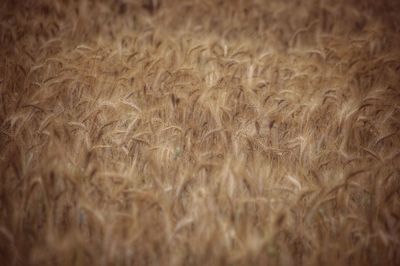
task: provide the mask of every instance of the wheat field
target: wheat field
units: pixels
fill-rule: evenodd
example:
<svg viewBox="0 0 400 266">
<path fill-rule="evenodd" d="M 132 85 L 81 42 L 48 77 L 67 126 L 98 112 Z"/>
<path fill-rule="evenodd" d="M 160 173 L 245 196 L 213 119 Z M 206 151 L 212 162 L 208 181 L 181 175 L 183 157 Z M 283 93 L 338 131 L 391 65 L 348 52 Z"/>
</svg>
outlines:
<svg viewBox="0 0 400 266">
<path fill-rule="evenodd" d="M 9 265 L 116 265 L 400 265 L 400 1 L 292 0 L 194 0 L 190 1 L 164 0 L 1 0 L 0 9 L 0 265 Z"/>
</svg>

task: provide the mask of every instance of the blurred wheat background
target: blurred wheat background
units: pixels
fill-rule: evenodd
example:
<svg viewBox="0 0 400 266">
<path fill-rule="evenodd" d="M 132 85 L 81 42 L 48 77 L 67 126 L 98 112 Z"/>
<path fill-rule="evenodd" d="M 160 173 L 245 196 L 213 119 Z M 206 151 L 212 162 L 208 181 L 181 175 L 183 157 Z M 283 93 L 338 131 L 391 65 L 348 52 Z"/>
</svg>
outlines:
<svg viewBox="0 0 400 266">
<path fill-rule="evenodd" d="M 301 1 L 277 0 L 186 1 L 172 0 L 56 0 L 2 0 L 0 7 L 0 265 L 328 265 L 400 265 L 400 1 L 313 0 Z"/>
</svg>

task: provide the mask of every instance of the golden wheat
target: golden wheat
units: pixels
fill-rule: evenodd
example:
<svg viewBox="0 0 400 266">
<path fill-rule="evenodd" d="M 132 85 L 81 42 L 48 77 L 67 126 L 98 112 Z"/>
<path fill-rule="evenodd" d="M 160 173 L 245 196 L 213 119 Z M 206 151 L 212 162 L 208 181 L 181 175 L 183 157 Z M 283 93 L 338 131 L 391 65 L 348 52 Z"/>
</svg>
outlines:
<svg viewBox="0 0 400 266">
<path fill-rule="evenodd" d="M 5 0 L 0 2 L 0 177 L 0 265 L 400 265 L 400 69 L 400 5 L 395 1 L 323 1 L 233 0 L 229 1 L 125 0 L 74 1 L 32 0 L 21 1 Z"/>
</svg>

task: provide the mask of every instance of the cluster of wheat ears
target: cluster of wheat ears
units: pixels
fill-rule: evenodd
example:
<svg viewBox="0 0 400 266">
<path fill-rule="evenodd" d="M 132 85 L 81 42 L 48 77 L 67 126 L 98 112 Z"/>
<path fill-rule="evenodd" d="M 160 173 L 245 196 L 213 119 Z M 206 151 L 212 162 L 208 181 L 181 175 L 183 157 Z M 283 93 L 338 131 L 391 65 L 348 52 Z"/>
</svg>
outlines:
<svg viewBox="0 0 400 266">
<path fill-rule="evenodd" d="M 314 0 L 301 1 L 277 0 L 184 1 L 176 0 L 153 1 L 131 0 L 2 0 L 0 7 L 0 265 L 317 265 L 400 265 L 400 25 L 398 1 Z"/>
</svg>

